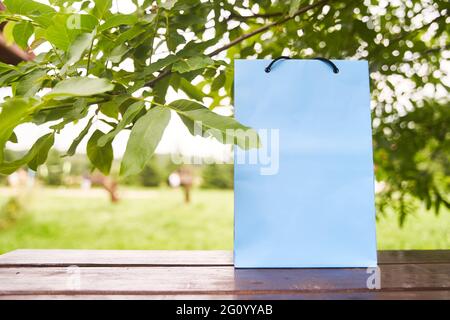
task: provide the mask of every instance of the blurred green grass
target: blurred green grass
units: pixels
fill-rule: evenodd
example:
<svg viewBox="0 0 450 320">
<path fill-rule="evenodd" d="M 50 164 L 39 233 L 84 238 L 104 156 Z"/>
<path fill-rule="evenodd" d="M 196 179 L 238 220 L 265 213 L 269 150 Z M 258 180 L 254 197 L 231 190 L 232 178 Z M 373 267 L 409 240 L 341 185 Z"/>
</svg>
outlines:
<svg viewBox="0 0 450 320">
<path fill-rule="evenodd" d="M 117 204 L 111 204 L 105 192 L 100 189 L 87 190 L 39 188 L 31 193 L 25 201 L 25 211 L 15 223 L 0 231 L 0 253 L 22 248 L 101 249 L 158 249 L 173 250 L 177 249 L 192 250 L 222 249 L 231 251 L 233 244 L 233 191 L 195 189 L 192 194 L 192 203 L 184 205 L 182 192 L 178 190 L 164 189 L 121 189 L 123 199 Z M 396 215 L 392 213 L 380 218 L 377 223 L 378 249 L 450 249 L 450 217 L 448 211 L 443 211 L 437 216 L 422 209 L 414 215 L 409 216 L 403 228 L 399 228 Z M 3 188 L 0 192 L 0 206 L 4 204 L 10 196 Z"/>
</svg>

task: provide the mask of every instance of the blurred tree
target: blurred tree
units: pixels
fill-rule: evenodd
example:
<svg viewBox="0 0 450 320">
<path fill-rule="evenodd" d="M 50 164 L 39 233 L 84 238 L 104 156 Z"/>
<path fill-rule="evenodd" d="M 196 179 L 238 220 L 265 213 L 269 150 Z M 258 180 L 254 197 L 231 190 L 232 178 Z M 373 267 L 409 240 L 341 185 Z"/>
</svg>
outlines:
<svg viewBox="0 0 450 320">
<path fill-rule="evenodd" d="M 72 156 L 94 121 L 103 121 L 112 127 L 109 133 L 97 131 L 90 137 L 87 151 L 92 164 L 104 173 L 109 173 L 112 160 L 112 141 L 120 130 L 132 130 L 121 167 L 123 175 L 135 174 L 142 170 L 155 149 L 169 120 L 172 110 L 177 113 L 192 133 L 195 120 L 202 120 L 205 127 L 217 129 L 215 136 L 224 138 L 226 128 L 245 128 L 230 118 L 220 116 L 212 111 L 217 106 L 230 104 L 233 93 L 233 58 L 269 58 L 281 55 L 304 58 L 317 56 L 340 59 L 366 59 L 370 61 L 375 155 L 377 180 L 385 182 L 385 187 L 377 199 L 378 208 L 382 210 L 388 205 L 398 207 L 401 223 L 408 212 L 407 197 L 418 198 L 438 212 L 441 206 L 450 207 L 448 174 L 449 162 L 448 104 L 449 68 L 449 0 L 373 1 L 303 0 L 283 1 L 259 0 L 201 1 L 191 0 L 141 1 L 133 0 L 136 10 L 131 14 L 112 13 L 112 8 L 121 7 L 119 0 L 114 7 L 111 0 L 50 0 L 50 6 L 29 0 L 5 0 L 6 11 L 1 13 L 0 20 L 6 22 L 3 33 L 7 42 L 13 42 L 25 49 L 49 42 L 49 50 L 37 56 L 35 62 L 23 62 L 16 67 L 0 64 L 0 86 L 13 88 L 13 96 L 2 104 L 0 118 L 0 172 L 7 174 L 24 164 L 34 169 L 44 161 L 57 133 L 67 124 L 88 116 L 88 110 L 95 110 L 86 127 L 67 152 Z M 6 163 L 3 156 L 4 143 L 15 140 L 14 128 L 22 122 L 51 123 L 52 132 L 40 138 L 24 158 Z M 166 103 L 165 98 L 168 87 L 185 93 L 190 99 Z M 233 135 L 235 143 L 241 142 Z"/>
<path fill-rule="evenodd" d="M 147 164 L 144 168 L 139 175 L 140 177 L 140 181 L 143 186 L 150 187 L 156 187 L 160 185 L 163 179 L 162 176 L 161 170 L 152 158 Z"/>
<path fill-rule="evenodd" d="M 16 195 L 11 197 L 4 203 L 0 207 L 0 230 L 7 228 L 11 225 L 24 213 L 25 209 L 25 203 L 23 195 Z"/>
<path fill-rule="evenodd" d="M 210 188 L 229 189 L 233 188 L 234 183 L 233 174 L 234 176 L 233 169 L 233 165 L 227 164 L 210 164 L 212 165 L 207 165 L 203 168 L 202 173 L 202 188 Z"/>
<path fill-rule="evenodd" d="M 63 171 L 63 162 L 59 152 L 55 149 L 51 149 L 48 154 L 47 161 L 46 159 L 45 166 L 46 170 L 42 170 L 46 172 L 43 178 L 45 183 L 49 185 L 58 186 L 62 185 L 63 183 L 64 172 Z"/>
<path fill-rule="evenodd" d="M 170 155 L 155 154 L 147 163 L 143 170 L 140 173 L 123 177 L 120 180 L 120 184 L 139 186 L 158 186 L 163 183 L 167 183 L 168 178 L 171 173 L 177 170 L 178 166 L 172 162 Z"/>
</svg>

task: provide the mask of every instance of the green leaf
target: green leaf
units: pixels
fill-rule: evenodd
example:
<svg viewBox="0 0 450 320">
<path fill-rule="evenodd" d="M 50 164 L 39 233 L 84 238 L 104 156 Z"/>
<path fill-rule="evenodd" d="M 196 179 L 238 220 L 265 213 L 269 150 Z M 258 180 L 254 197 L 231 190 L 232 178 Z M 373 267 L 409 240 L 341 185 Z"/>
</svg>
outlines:
<svg viewBox="0 0 450 320">
<path fill-rule="evenodd" d="M 34 145 L 38 144 L 35 149 L 36 150 L 30 161 L 28 163 L 28 167 L 35 171 L 37 170 L 38 166 L 42 164 L 46 161 L 50 148 L 53 146 L 54 142 L 54 133 L 50 133 L 40 138 Z M 30 151 L 30 152 L 33 151 L 33 147 Z"/>
<path fill-rule="evenodd" d="M 46 70 L 37 69 L 31 72 L 22 78 L 21 77 L 20 83 L 17 87 L 15 95 L 19 96 L 28 97 L 33 97 L 41 88 L 43 83 L 47 77 L 47 73 Z"/>
<path fill-rule="evenodd" d="M 28 41 L 31 36 L 32 35 L 34 30 L 33 26 L 30 22 L 26 21 L 21 21 L 23 22 L 16 23 L 14 27 L 13 32 L 14 39 L 18 46 L 25 50 L 28 49 Z"/>
<path fill-rule="evenodd" d="M 254 130 L 241 124 L 233 118 L 224 116 L 217 114 L 200 104 L 189 100 L 178 100 L 167 105 L 179 114 L 193 121 L 197 121 L 200 126 L 200 123 L 205 130 L 213 130 L 209 132 L 215 137 L 221 139 L 223 143 L 230 142 L 234 143 L 245 149 L 256 148 L 260 146 L 260 143 L 258 135 Z"/>
<path fill-rule="evenodd" d="M 94 0 L 95 4 L 95 6 L 93 10 L 93 14 L 99 19 L 103 19 L 106 14 L 111 7 L 112 5 L 112 0 Z"/>
<path fill-rule="evenodd" d="M 127 176 L 139 173 L 143 168 L 155 151 L 156 148 L 170 119 L 170 110 L 164 107 L 156 106 L 151 109 L 135 123 L 131 133 L 121 165 L 121 175 Z"/>
<path fill-rule="evenodd" d="M 9 139 L 7 140 L 10 142 L 14 143 L 18 143 L 18 139 L 16 134 L 13 132 L 15 131 L 13 131 Z"/>
<path fill-rule="evenodd" d="M 53 8 L 47 5 L 37 2 L 29 0 L 4 0 L 3 2 L 7 8 L 9 12 L 21 15 L 28 16 L 35 16 L 45 14 L 50 14 L 56 12 Z"/>
<path fill-rule="evenodd" d="M 105 115 L 111 118 L 117 119 L 119 111 L 119 105 L 114 99 L 101 104 L 100 105 L 100 111 Z"/>
<path fill-rule="evenodd" d="M 30 45 L 30 49 L 34 49 L 36 48 L 43 43 L 47 41 L 46 38 L 46 29 L 38 26 L 37 25 L 34 29 L 34 39 Z"/>
<path fill-rule="evenodd" d="M 143 27 L 139 25 L 135 25 L 126 31 L 120 34 L 115 41 L 117 45 L 133 39 L 146 31 Z"/>
<path fill-rule="evenodd" d="M 153 96 L 154 97 L 153 102 L 161 104 L 165 104 L 167 92 L 173 75 L 170 75 L 158 81 L 157 81 L 152 90 Z"/>
<path fill-rule="evenodd" d="M 62 110 L 67 109 L 59 118 L 59 120 L 62 116 L 62 121 L 54 125 L 50 126 L 50 129 L 58 131 L 57 133 L 64 128 L 66 124 L 76 121 L 83 118 L 87 115 L 88 111 L 88 106 L 87 99 L 83 98 L 78 98 L 73 103 L 70 108 L 62 108 L 58 110 Z M 55 109 L 54 111 L 56 111 L 59 109 Z"/>
<path fill-rule="evenodd" d="M 74 41 L 69 50 L 68 59 L 66 63 L 61 70 L 61 73 L 65 73 L 68 67 L 77 62 L 81 59 L 84 53 L 90 46 L 91 45 L 94 38 L 94 33 L 83 33 L 78 36 Z"/>
<path fill-rule="evenodd" d="M 225 75 L 223 72 L 219 72 L 221 73 L 213 80 L 211 87 L 211 91 L 217 91 L 224 86 L 226 79 Z"/>
<path fill-rule="evenodd" d="M 179 83 L 179 88 L 183 91 L 191 98 L 200 101 L 205 97 L 205 95 L 202 90 L 201 91 L 198 87 L 193 85 L 188 81 L 184 78 L 180 78 Z"/>
<path fill-rule="evenodd" d="M 112 163 L 113 157 L 113 151 L 111 143 L 109 143 L 102 147 L 98 147 L 98 140 L 105 135 L 101 130 L 96 130 L 91 137 L 88 142 L 87 147 L 87 155 L 91 163 L 104 174 L 107 175 L 109 174 Z"/>
<path fill-rule="evenodd" d="M 155 72 L 159 71 L 164 68 L 177 61 L 178 59 L 179 58 L 174 55 L 170 55 L 157 61 L 151 64 L 147 67 L 144 70 L 144 76 L 152 75 Z"/>
<path fill-rule="evenodd" d="M 105 145 L 113 140 L 115 136 L 129 124 L 133 121 L 136 116 L 142 110 L 145 105 L 143 101 L 138 101 L 129 106 L 125 112 L 122 119 L 113 130 L 109 132 L 102 137 L 98 140 L 98 145 L 101 147 L 105 146 Z"/>
<path fill-rule="evenodd" d="M 70 146 L 68 150 L 64 156 L 73 156 L 75 153 L 78 146 L 83 139 L 88 133 L 90 128 L 91 128 L 94 117 L 91 117 L 85 127 L 80 133 L 74 140 Z"/>
<path fill-rule="evenodd" d="M 208 48 L 216 44 L 218 40 L 214 38 L 209 40 L 199 42 L 191 41 L 186 44 L 177 54 L 181 57 L 190 57 L 199 55 L 199 53 L 203 52 Z"/>
<path fill-rule="evenodd" d="M 98 23 L 97 19 L 91 15 L 86 15 L 74 14 L 70 15 L 66 14 L 58 14 L 53 17 L 51 25 L 47 28 L 46 33 L 46 39 L 51 43 L 57 48 L 67 52 L 72 45 L 75 40 L 81 33 L 88 32 L 88 33 L 92 32 Z"/>
<path fill-rule="evenodd" d="M 67 27 L 67 16 L 63 15 L 58 15 L 53 18 L 53 23 L 46 31 L 46 39 L 57 48 L 66 51 L 68 50 L 70 46 L 76 35 L 74 30 L 69 30 Z"/>
<path fill-rule="evenodd" d="M 90 96 L 110 91 L 114 89 L 114 86 L 108 79 L 100 78 L 74 77 L 76 78 L 71 78 L 61 81 L 54 87 L 52 91 L 44 97 L 48 99 L 58 97 Z"/>
<path fill-rule="evenodd" d="M 106 20 L 103 24 L 98 27 L 98 31 L 101 32 L 111 28 L 117 27 L 121 25 L 133 25 L 137 23 L 138 19 L 135 15 L 117 14 L 118 15 L 113 15 Z"/>
<path fill-rule="evenodd" d="M 7 22 L 3 29 L 3 35 L 5 39 L 7 45 L 12 45 L 14 42 L 14 36 L 13 31 L 16 24 L 16 22 L 12 21 L 8 21 L 10 22 Z"/>
<path fill-rule="evenodd" d="M 301 0 L 292 0 L 290 4 L 289 15 L 291 17 L 295 15 L 295 14 L 298 10 L 300 6 L 301 2 Z"/>
<path fill-rule="evenodd" d="M 169 10 L 173 8 L 177 1 L 178 0 L 165 0 L 162 2 L 163 1 L 159 1 L 159 6 L 164 9 Z"/>
<path fill-rule="evenodd" d="M 225 71 L 225 75 L 226 81 L 225 79 L 224 87 L 226 91 L 230 96 L 231 94 L 231 98 L 233 98 L 233 90 L 234 76 L 233 69 L 231 68 L 227 68 Z"/>
<path fill-rule="evenodd" d="M 205 132 L 205 128 L 199 125 L 200 124 L 187 117 L 182 114 L 178 113 L 179 116 L 182 121 L 186 127 L 189 131 L 191 135 L 196 136 L 203 136 Z"/>
<path fill-rule="evenodd" d="M 7 100 L 1 105 L 0 122 L 0 163 L 3 162 L 4 156 L 4 148 L 6 143 L 11 136 L 15 127 L 26 119 L 27 115 L 31 112 L 37 101 L 33 99 L 23 98 L 12 98 Z"/>
<path fill-rule="evenodd" d="M 175 52 L 178 45 L 185 43 L 185 38 L 181 35 L 175 30 L 176 31 L 170 32 L 167 35 L 167 45 L 170 51 Z"/>
<path fill-rule="evenodd" d="M 100 104 L 100 111 L 105 115 L 112 118 L 117 119 L 118 119 L 118 115 L 120 111 L 120 113 L 124 113 L 128 107 L 132 104 L 132 100 L 130 96 L 126 95 L 118 95 L 120 96 L 116 96 L 111 100 L 104 103 Z"/>
<path fill-rule="evenodd" d="M 1 62 L 0 63 L 0 74 L 3 74 L 4 72 L 13 71 L 17 71 L 18 69 L 17 67 L 12 65 Z"/>
<path fill-rule="evenodd" d="M 202 69 L 214 64 L 214 60 L 207 56 L 195 56 L 185 59 L 183 59 L 173 64 L 172 70 L 181 73 L 183 73 L 195 70 Z"/>
<path fill-rule="evenodd" d="M 108 60 L 109 60 L 113 63 L 118 63 L 122 61 L 122 57 L 130 50 L 125 45 L 121 44 L 113 49 L 109 55 Z"/>
<path fill-rule="evenodd" d="M 99 20 L 94 16 L 90 14 L 69 14 L 66 22 L 68 30 L 74 30 L 80 33 L 84 32 L 89 33 L 91 33 L 98 26 L 99 22 Z"/>
<path fill-rule="evenodd" d="M 49 151 L 54 142 L 54 135 L 52 132 L 41 137 L 37 140 L 33 146 L 26 155 L 22 158 L 14 161 L 8 162 L 4 162 L 0 164 L 0 174 L 11 174 L 19 168 L 23 166 L 28 163 L 28 165 L 31 169 L 36 171 L 38 166 L 44 163 L 47 157 Z"/>
</svg>

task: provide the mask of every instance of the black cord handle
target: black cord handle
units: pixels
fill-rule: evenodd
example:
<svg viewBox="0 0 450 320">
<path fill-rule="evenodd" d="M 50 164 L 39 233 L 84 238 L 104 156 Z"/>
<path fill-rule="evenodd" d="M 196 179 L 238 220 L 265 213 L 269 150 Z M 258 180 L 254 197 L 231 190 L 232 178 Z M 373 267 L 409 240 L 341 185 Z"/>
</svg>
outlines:
<svg viewBox="0 0 450 320">
<path fill-rule="evenodd" d="M 339 71 L 338 67 L 330 60 L 325 58 L 319 57 L 315 57 L 314 60 L 318 60 L 323 62 L 329 65 L 332 69 L 335 74 L 337 74 Z M 270 73 L 275 62 L 276 62 L 282 59 L 291 59 L 290 57 L 286 56 L 280 56 L 272 61 L 265 69 L 265 70 L 266 73 Z"/>
</svg>

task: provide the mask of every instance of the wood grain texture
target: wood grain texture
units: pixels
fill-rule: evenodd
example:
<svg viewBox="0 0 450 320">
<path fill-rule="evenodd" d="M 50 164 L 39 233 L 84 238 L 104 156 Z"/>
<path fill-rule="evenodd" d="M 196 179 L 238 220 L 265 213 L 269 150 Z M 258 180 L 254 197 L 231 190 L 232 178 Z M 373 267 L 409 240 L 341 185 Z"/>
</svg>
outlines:
<svg viewBox="0 0 450 320">
<path fill-rule="evenodd" d="M 0 267 L 21 266 L 67 266 L 71 265 L 86 266 L 195 266 L 233 266 L 233 255 L 231 251 L 157 251 L 135 250 L 16 250 L 0 256 Z M 404 264 L 411 263 L 415 264 L 426 263 L 450 263 L 450 250 L 411 250 L 407 251 L 378 251 L 378 261 L 380 265 L 385 264 Z"/>
<path fill-rule="evenodd" d="M 175 300 L 281 300 L 322 300 L 327 299 L 340 300 L 344 299 L 365 300 L 433 300 L 437 299 L 450 300 L 450 291 L 437 291 L 392 291 L 360 292 L 338 293 L 333 292 L 278 294 L 249 294 L 231 295 L 227 294 L 221 295 L 200 294 L 192 295 L 175 294 L 167 295 L 91 295 L 83 294 L 61 295 L 56 294 L 50 295 L 38 295 L 34 294 L 22 295 L 0 295 L 0 300 L 99 300 L 162 300 L 166 299 Z"/>
<path fill-rule="evenodd" d="M 78 292 L 96 294 L 221 294 L 272 293 L 312 292 L 333 291 L 367 291 L 366 283 L 369 276 L 364 269 L 235 269 L 231 267 L 141 267 L 137 268 L 125 267 L 81 267 L 76 270 L 80 277 L 78 279 L 73 269 L 58 267 L 24 267 L 20 268 L 0 268 L 0 294 L 23 294 L 30 292 L 37 294 L 70 294 Z M 381 286 L 383 290 L 450 290 L 450 264 L 421 264 L 419 265 L 387 265 L 381 267 Z M 79 286 L 73 282 L 80 278 Z"/>
<path fill-rule="evenodd" d="M 105 251 L 75 250 L 19 250 L 0 256 L 0 299 L 42 299 L 50 297 L 58 299 L 126 299 L 130 298 L 145 299 L 340 299 L 450 299 L 450 251 L 419 251 L 379 252 L 379 265 L 381 273 L 381 290 L 368 290 L 366 281 L 370 275 L 364 268 L 340 269 L 235 269 L 232 264 L 232 253 L 227 251 Z"/>
<path fill-rule="evenodd" d="M 450 250 L 385 250 L 381 251 L 378 251 L 378 263 L 381 264 L 419 264 L 423 263 L 427 264 L 432 263 L 450 263 Z"/>
<path fill-rule="evenodd" d="M 72 265 L 83 266 L 233 266 L 233 256 L 231 251 L 189 251 L 175 250 L 171 251 L 129 250 L 16 250 L 0 256 L 0 267 L 11 266 L 68 266 Z"/>
</svg>

